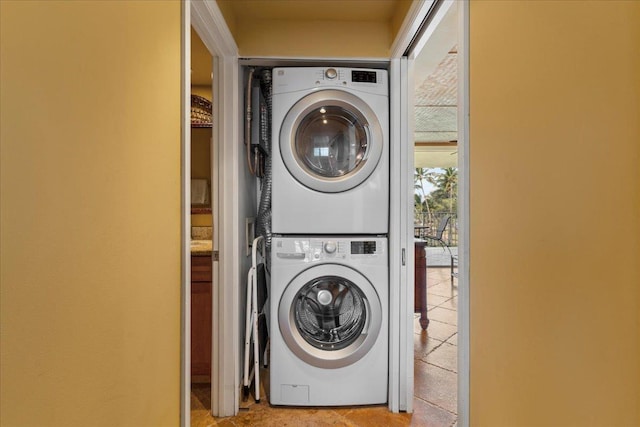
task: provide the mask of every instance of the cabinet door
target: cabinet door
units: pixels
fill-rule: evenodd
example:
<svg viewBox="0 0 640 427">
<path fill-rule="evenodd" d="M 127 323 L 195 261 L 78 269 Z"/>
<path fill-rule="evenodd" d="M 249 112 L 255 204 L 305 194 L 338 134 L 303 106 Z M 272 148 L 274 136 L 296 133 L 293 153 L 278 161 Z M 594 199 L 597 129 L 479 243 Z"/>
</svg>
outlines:
<svg viewBox="0 0 640 427">
<path fill-rule="evenodd" d="M 212 282 L 212 260 L 211 256 L 192 256 L 191 261 L 191 282 Z"/>
<path fill-rule="evenodd" d="M 192 257 L 191 309 L 191 376 L 205 377 L 210 381 L 211 369 L 212 333 L 212 293 L 211 270 L 211 257 Z"/>
<path fill-rule="evenodd" d="M 191 301 L 191 375 L 203 375 L 210 376 L 211 362 L 212 324 L 211 326 L 212 318 L 211 302 L 212 297 L 211 288 L 211 282 L 192 282 Z"/>
</svg>

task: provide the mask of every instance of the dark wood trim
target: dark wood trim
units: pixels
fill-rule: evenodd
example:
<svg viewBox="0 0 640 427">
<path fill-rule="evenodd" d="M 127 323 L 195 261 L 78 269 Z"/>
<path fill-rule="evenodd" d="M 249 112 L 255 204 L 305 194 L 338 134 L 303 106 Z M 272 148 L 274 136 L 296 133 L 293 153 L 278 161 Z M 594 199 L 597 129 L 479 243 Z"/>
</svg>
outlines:
<svg viewBox="0 0 640 427">
<path fill-rule="evenodd" d="M 191 210 L 191 214 L 211 214 L 212 212 L 212 208 L 210 207 L 192 207 Z"/>
<path fill-rule="evenodd" d="M 414 145 L 416 147 L 457 147 L 458 145 L 457 141 L 447 141 L 445 142 L 415 142 Z"/>
</svg>

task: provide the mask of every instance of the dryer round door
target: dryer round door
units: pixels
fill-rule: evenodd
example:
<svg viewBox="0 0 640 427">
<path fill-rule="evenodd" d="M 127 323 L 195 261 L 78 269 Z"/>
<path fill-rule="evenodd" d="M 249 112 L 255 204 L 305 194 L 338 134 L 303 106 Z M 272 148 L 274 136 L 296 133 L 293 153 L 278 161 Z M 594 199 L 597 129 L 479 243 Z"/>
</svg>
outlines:
<svg viewBox="0 0 640 427">
<path fill-rule="evenodd" d="M 333 193 L 346 191 L 359 185 L 366 180 L 375 169 L 382 155 L 384 142 L 382 129 L 375 113 L 362 99 L 350 93 L 338 90 L 322 90 L 306 96 L 297 102 L 288 112 L 283 122 L 280 133 L 280 153 L 289 172 L 302 184 L 311 189 L 322 192 Z"/>
<path fill-rule="evenodd" d="M 361 359 L 369 352 L 379 336 L 382 322 L 382 305 L 377 293 L 371 283 L 360 273 L 346 266 L 334 264 L 323 264 L 307 269 L 294 278 L 284 291 L 279 304 L 278 315 L 280 331 L 288 347 L 298 358 L 311 365 L 323 368 L 338 368 L 350 365 Z"/>
</svg>

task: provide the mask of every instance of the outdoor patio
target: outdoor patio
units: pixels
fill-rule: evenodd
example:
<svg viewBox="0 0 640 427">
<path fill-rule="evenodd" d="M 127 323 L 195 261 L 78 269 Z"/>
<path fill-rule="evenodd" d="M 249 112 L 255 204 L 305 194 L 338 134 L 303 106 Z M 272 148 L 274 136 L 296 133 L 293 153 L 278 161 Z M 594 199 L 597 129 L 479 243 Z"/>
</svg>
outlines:
<svg viewBox="0 0 640 427">
<path fill-rule="evenodd" d="M 429 416 L 425 425 L 430 426 L 447 426 L 456 425 L 457 415 L 457 288 L 451 289 L 450 268 L 450 259 L 447 251 L 445 267 L 427 267 L 427 303 L 429 323 L 427 330 L 422 330 L 419 323 L 419 314 L 415 314 L 414 329 L 414 409 L 417 413 L 424 404 L 430 408 Z M 427 264 L 431 265 L 429 259 L 430 250 L 441 251 L 435 255 L 435 259 L 443 259 L 440 255 L 442 248 L 427 248 Z M 457 287 L 457 278 L 454 283 Z"/>
<path fill-rule="evenodd" d="M 414 225 L 414 237 L 425 242 L 426 258 L 428 267 L 451 267 L 451 255 L 457 256 L 458 252 L 458 223 L 457 214 L 448 212 L 438 212 L 432 214 L 429 218 L 423 217 L 416 217 Z M 438 233 L 446 217 L 448 220 L 440 235 Z M 446 245 L 449 249 L 448 251 L 443 245 Z"/>
<path fill-rule="evenodd" d="M 451 263 L 451 258 L 448 251 L 440 247 L 435 247 L 427 246 L 425 249 L 426 253 L 427 265 L 429 267 L 450 267 Z M 453 256 L 458 255 L 458 247 L 454 246 L 449 247 Z M 431 283 L 427 280 L 428 285 Z"/>
</svg>

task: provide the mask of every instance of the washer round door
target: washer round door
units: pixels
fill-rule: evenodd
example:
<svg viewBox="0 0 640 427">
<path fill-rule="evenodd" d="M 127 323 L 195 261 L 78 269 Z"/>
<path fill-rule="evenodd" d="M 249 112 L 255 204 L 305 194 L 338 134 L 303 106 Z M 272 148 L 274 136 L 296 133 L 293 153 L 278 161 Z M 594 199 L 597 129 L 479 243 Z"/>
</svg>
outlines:
<svg viewBox="0 0 640 427">
<path fill-rule="evenodd" d="M 284 291 L 279 304 L 278 315 L 280 331 L 289 349 L 300 359 L 313 366 L 324 368 L 338 368 L 347 366 L 359 360 L 368 353 L 376 341 L 380 332 L 382 321 L 382 306 L 377 293 L 371 283 L 360 273 L 346 266 L 334 264 L 323 264 L 307 269 L 294 278 Z"/>
<path fill-rule="evenodd" d="M 338 90 L 322 90 L 306 96 L 297 102 L 288 112 L 283 122 L 280 133 L 280 153 L 289 172 L 302 184 L 316 191 L 333 193 L 346 191 L 359 185 L 366 180 L 375 169 L 382 155 L 384 143 L 382 129 L 374 112 L 362 99 L 350 93 Z"/>
</svg>

